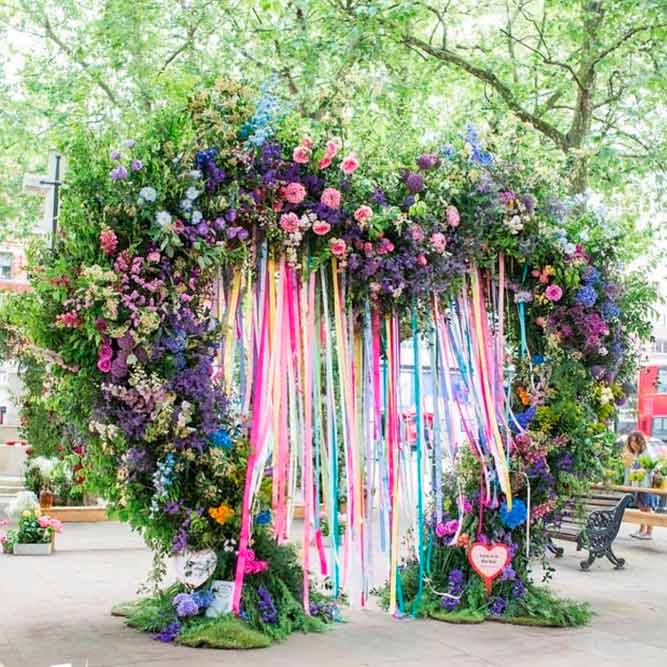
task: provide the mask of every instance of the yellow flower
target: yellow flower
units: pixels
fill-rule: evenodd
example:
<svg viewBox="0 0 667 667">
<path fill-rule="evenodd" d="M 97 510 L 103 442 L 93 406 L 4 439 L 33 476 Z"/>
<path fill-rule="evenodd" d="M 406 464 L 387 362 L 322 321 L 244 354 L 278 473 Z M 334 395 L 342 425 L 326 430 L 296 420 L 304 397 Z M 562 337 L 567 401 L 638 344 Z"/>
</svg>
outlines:
<svg viewBox="0 0 667 667">
<path fill-rule="evenodd" d="M 226 504 L 222 503 L 219 507 L 209 509 L 209 514 L 215 521 L 221 525 L 224 525 L 234 514 L 234 510 Z"/>
<path fill-rule="evenodd" d="M 42 513 L 40 507 L 37 507 L 33 510 L 35 517 L 40 517 Z"/>
<path fill-rule="evenodd" d="M 22 512 L 22 516 L 25 518 L 30 518 L 32 514 L 29 510 L 26 510 Z"/>
</svg>

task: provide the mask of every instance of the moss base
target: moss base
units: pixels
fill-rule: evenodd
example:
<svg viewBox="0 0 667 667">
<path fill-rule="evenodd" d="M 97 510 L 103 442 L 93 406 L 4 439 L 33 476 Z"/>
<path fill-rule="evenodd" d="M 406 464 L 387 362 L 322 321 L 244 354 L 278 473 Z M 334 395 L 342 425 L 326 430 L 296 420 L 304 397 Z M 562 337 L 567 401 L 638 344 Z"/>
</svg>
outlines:
<svg viewBox="0 0 667 667">
<path fill-rule="evenodd" d="M 271 645 L 271 639 L 265 635 L 251 628 L 244 622 L 232 616 L 224 616 L 207 622 L 203 622 L 194 627 L 184 630 L 175 642 L 179 644 L 191 647 L 203 647 L 221 649 L 248 649 L 265 648 Z"/>
<path fill-rule="evenodd" d="M 476 624 L 484 622 L 487 619 L 483 612 L 468 610 L 464 610 L 449 612 L 442 610 L 433 610 L 429 612 L 429 617 L 435 620 L 457 624 Z"/>
</svg>

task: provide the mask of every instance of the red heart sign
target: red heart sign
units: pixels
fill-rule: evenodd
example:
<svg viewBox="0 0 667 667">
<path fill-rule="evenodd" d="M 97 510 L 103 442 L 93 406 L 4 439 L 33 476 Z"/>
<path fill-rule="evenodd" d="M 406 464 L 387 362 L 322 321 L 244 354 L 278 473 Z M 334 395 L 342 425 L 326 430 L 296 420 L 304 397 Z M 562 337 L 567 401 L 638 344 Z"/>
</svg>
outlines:
<svg viewBox="0 0 667 667">
<path fill-rule="evenodd" d="M 492 582 L 496 578 L 501 574 L 503 570 L 510 562 L 511 558 L 509 546 L 503 543 L 495 543 L 487 544 L 480 542 L 475 542 L 471 546 L 468 552 L 468 559 L 471 566 L 476 573 L 483 579 L 487 595 L 490 594 Z"/>
</svg>

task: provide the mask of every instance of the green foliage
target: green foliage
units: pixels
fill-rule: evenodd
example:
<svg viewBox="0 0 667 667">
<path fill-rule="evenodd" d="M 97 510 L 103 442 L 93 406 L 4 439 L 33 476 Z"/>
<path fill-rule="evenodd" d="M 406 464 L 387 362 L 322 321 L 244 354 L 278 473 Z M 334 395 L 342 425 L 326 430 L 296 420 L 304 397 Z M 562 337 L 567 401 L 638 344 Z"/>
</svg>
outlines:
<svg viewBox="0 0 667 667">
<path fill-rule="evenodd" d="M 127 617 L 126 623 L 132 627 L 145 632 L 158 632 L 164 627 L 177 619 L 172 602 L 173 597 L 184 589 L 181 585 L 176 584 L 152 596 L 143 598 L 128 604 L 122 605 L 123 609 L 117 609 L 116 614 L 121 612 Z"/>
<path fill-rule="evenodd" d="M 177 640 L 179 644 L 191 647 L 204 647 L 222 649 L 245 649 L 266 648 L 272 644 L 271 638 L 249 627 L 247 623 L 233 616 L 222 616 L 216 619 L 202 621 L 182 631 Z"/>
<path fill-rule="evenodd" d="M 543 587 L 529 586 L 523 599 L 511 603 L 507 618 L 512 623 L 516 617 L 516 623 L 559 627 L 577 627 L 589 624 L 593 614 L 589 604 L 556 597 L 552 592 Z"/>
<path fill-rule="evenodd" d="M 435 620 L 456 624 L 476 624 L 484 622 L 488 617 L 481 611 L 471 610 L 466 609 L 449 612 L 437 608 L 433 608 L 428 612 L 428 616 Z"/>
</svg>

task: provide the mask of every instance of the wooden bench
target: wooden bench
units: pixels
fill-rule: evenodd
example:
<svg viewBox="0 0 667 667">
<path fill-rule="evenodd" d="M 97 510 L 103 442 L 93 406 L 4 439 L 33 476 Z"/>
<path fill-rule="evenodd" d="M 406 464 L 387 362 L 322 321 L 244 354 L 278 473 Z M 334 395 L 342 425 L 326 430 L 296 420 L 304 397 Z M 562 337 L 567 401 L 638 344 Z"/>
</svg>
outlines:
<svg viewBox="0 0 667 667">
<path fill-rule="evenodd" d="M 584 513 L 574 507 L 561 513 L 559 523 L 548 527 L 548 537 L 547 548 L 558 557 L 563 556 L 564 549 L 553 544 L 553 539 L 575 542 L 578 550 L 588 549 L 588 558 L 580 563 L 581 570 L 587 571 L 597 558 L 605 557 L 618 569 L 624 568 L 625 560 L 616 556 L 611 548 L 618 533 L 624 514 L 633 500 L 633 495 L 608 489 L 592 488 L 588 495 L 577 500 Z"/>
<path fill-rule="evenodd" d="M 661 508 L 656 511 L 642 512 L 637 509 L 627 509 L 623 516 L 623 521 L 627 523 L 660 527 L 667 527 L 667 508 Z M 604 491 L 633 494 L 640 493 L 650 494 L 664 498 L 667 494 L 667 489 L 643 487 L 637 487 L 622 485 L 606 485 L 608 486 L 597 485 L 592 488 L 596 491 Z"/>
</svg>

